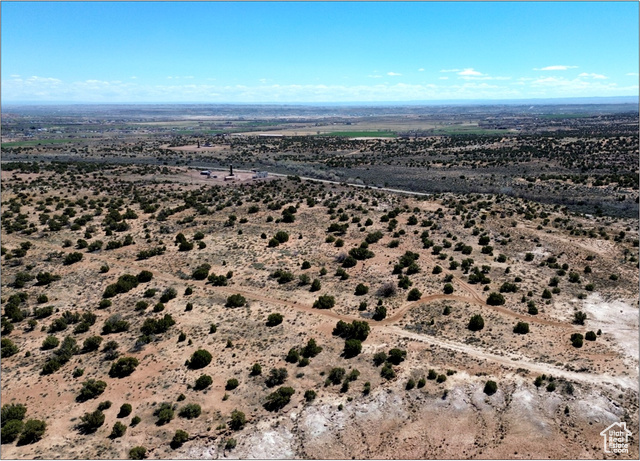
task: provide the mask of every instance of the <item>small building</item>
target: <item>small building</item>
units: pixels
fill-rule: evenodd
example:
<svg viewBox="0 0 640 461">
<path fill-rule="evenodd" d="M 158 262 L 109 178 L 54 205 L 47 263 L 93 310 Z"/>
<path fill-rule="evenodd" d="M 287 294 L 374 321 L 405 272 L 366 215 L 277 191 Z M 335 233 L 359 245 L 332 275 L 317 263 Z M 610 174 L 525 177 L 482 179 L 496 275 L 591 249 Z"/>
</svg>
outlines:
<svg viewBox="0 0 640 461">
<path fill-rule="evenodd" d="M 261 172 L 256 172 L 256 173 L 253 177 L 253 179 L 267 178 L 268 176 L 268 172 L 264 171 L 259 171 Z"/>
<path fill-rule="evenodd" d="M 237 178 L 236 177 L 235 175 L 228 175 L 224 177 L 224 180 L 227 181 L 233 181 Z"/>
<path fill-rule="evenodd" d="M 203 170 L 205 171 L 201 171 L 200 174 L 203 175 L 210 176 L 211 174 L 212 173 L 208 170 Z"/>
</svg>

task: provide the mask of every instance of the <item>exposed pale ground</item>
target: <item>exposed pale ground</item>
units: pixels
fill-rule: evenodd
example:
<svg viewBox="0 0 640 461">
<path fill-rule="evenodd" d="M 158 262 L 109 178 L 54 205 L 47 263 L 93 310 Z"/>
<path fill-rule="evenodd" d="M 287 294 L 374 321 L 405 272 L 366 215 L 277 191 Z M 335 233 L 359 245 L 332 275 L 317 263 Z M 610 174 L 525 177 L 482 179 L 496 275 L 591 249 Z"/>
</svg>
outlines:
<svg viewBox="0 0 640 461">
<path fill-rule="evenodd" d="M 3 232 L 2 246 L 10 250 L 29 240 L 34 245 L 20 263 L 2 258 L 3 303 L 13 292 L 28 291 L 28 308 L 37 307 L 36 297 L 44 292 L 58 311 L 29 332 L 24 319 L 9 336 L 21 352 L 2 361 L 2 403 L 25 403 L 28 418 L 42 418 L 49 424 L 44 439 L 33 445 L 2 444 L 2 458 L 126 458 L 130 447 L 145 445 L 149 458 L 415 458 L 606 458 L 599 433 L 613 422 L 624 421 L 634 434 L 628 458 L 638 458 L 638 268 L 627 256 L 637 254 L 637 220 L 579 217 L 562 213 L 550 206 L 529 205 L 549 214 L 550 223 L 542 226 L 542 217 L 526 220 L 516 211 L 526 205 L 517 199 L 477 196 L 492 203 L 478 209 L 461 196 L 446 195 L 424 200 L 376 191 L 285 180 L 227 182 L 204 178 L 184 168 L 136 172 L 120 168 L 90 180 L 76 191 L 68 177 L 47 172 L 36 174 L 2 171 L 3 202 L 15 196 L 16 177 L 28 185 L 34 201 L 21 209 L 38 228 L 32 235 Z M 53 195 L 73 201 L 86 195 L 90 198 L 123 196 L 122 212 L 130 207 L 139 217 L 128 221 L 131 229 L 108 236 L 99 229 L 92 239 L 107 242 L 131 233 L 135 245 L 92 252 L 63 247 L 63 241 L 83 238 L 84 230 L 50 232 L 38 222 L 37 201 Z M 54 375 L 38 374 L 50 352 L 39 349 L 48 332 L 40 330 L 63 312 L 87 309 L 99 317 L 89 332 L 75 335 L 80 347 L 86 337 L 100 334 L 104 320 L 117 313 L 132 324 L 128 332 L 103 335 L 105 341 L 118 340 L 122 356 L 136 357 L 141 363 L 129 378 L 109 378 L 110 363 L 100 351 L 76 355 Z M 205 192 L 217 187 L 221 198 L 205 202 L 211 208 L 228 200 L 229 206 L 205 216 L 186 208 L 159 222 L 143 211 L 126 190 L 130 186 L 145 197 L 158 199 L 161 209 L 178 207 L 184 191 Z M 382 322 L 371 319 L 381 285 L 398 280 L 391 270 L 405 250 L 419 254 L 420 272 L 409 276 L 422 295 L 418 301 L 407 301 L 407 289 L 382 300 L 389 313 Z M 372 330 L 357 358 L 341 357 L 344 340 L 331 334 L 337 321 L 368 320 Z M 262 406 L 269 392 L 263 380 L 272 367 L 288 369 L 286 385 L 296 389 L 291 402 L 278 412 L 267 412 Z M 145 269 L 154 272 L 153 280 L 113 299 L 112 307 L 96 309 L 105 287 L 124 273 L 136 274 Z M 385 236 L 369 247 L 376 255 L 347 269 L 348 281 L 334 276 L 339 255 L 360 244 L 368 233 L 380 230 Z M 201 404 L 203 415 L 191 421 L 177 416 L 167 425 L 156 426 L 152 410 L 162 402 Z M 177 324 L 140 349 L 134 347 L 143 319 L 171 313 Z M 343 248 L 324 242 L 331 219 L 324 201 L 335 201 L 349 216 Z M 547 305 L 540 295 L 557 270 L 542 264 L 552 255 L 582 277 L 577 285 L 560 275 L 559 291 Z M 75 429 L 80 417 L 106 399 L 112 402 L 104 424 L 94 434 L 82 435 Z M 373 354 L 396 347 L 407 351 L 406 360 L 393 368 L 398 376 L 386 381 L 373 363 Z M 490 290 L 469 282 L 467 272 L 449 267 L 449 255 L 457 262 L 473 257 L 474 267 L 489 266 Z M 11 286 L 17 272 L 32 264 L 31 274 L 47 270 L 62 277 L 45 288 L 30 281 L 22 291 Z M 303 346 L 313 337 L 324 350 L 304 368 L 283 360 L 290 348 Z M 321 280 L 322 290 L 314 292 L 294 281 L 279 285 L 269 274 L 279 268 Z M 192 270 L 206 261 L 217 276 L 233 270 L 228 286 L 220 287 L 191 279 Z M 461 242 L 474 248 L 469 256 L 445 247 L 445 260 L 422 246 L 420 233 L 427 229 L 436 245 Z M 346 392 L 323 382 L 333 366 L 361 371 Z M 280 219 L 282 210 L 269 210 L 261 199 L 270 194 L 286 207 L 298 204 L 295 223 L 265 222 L 268 214 Z M 82 382 L 92 377 L 107 382 L 105 393 L 82 404 L 75 400 Z M 178 294 L 160 315 L 150 312 L 160 296 L 142 298 L 147 288 L 175 288 Z M 214 360 L 202 370 L 189 370 L 184 363 L 198 347 L 210 350 Z M 173 239 L 181 231 L 190 242 L 199 229 L 207 248 L 179 252 Z M 608 236 L 571 235 L 564 225 L 553 225 L 556 217 L 586 229 L 604 227 Z M 487 294 L 516 279 L 517 293 L 504 293 L 504 306 L 486 305 Z M 395 236 L 379 218 L 397 207 L 405 210 L 395 218 L 405 233 Z M 602 329 L 602 335 L 578 348 L 571 347 L 570 334 Z M 425 378 L 431 368 L 448 379 L 440 383 L 429 379 L 423 388 L 404 389 L 409 379 Z M 128 425 L 135 414 L 143 420 L 120 438 L 107 438 L 116 420 Z M 234 408 L 245 412 L 248 422 L 242 431 L 231 431 L 226 424 Z M 83 252 L 83 261 L 66 267 L 52 252 Z M 336 296 L 336 307 L 322 311 L 311 306 L 321 293 Z M 224 308 L 226 297 L 238 293 L 248 299 L 247 308 Z M 189 432 L 189 441 L 175 450 L 168 445 L 177 428 Z M 203 392 L 190 388 L 201 373 L 212 375 L 213 385 Z M 289 241 L 273 249 L 266 244 L 279 229 L 289 232 Z M 165 254 L 138 261 L 137 252 L 164 244 Z M 466 329 L 470 316 L 481 313 L 486 327 L 477 333 Z M 555 392 L 532 384 L 541 374 L 555 378 Z M 495 255 L 481 254 L 478 237 L 489 234 Z M 272 311 L 284 314 L 284 324 L 267 328 L 265 320 Z M 518 320 L 530 323 L 530 334 L 518 335 L 511 331 Z M 121 403 L 131 403 L 134 411 L 128 418 L 116 418 Z M 489 397 L 482 391 L 487 380 L 497 381 L 498 391 Z M 588 313 L 585 326 L 571 324 L 577 310 Z M 529 315 L 523 297 L 535 301 L 540 313 Z M 443 294 L 443 278 L 450 274 L 454 293 Z M 368 295 L 354 296 L 358 282 L 370 286 Z M 262 364 L 262 376 L 249 376 L 252 363 Z M 145 313 L 132 309 L 143 298 L 150 303 Z M 248 222 L 224 226 L 232 213 Z M 225 392 L 226 380 L 236 377 L 241 385 Z M 304 393 L 311 388 L 318 394 L 314 402 L 305 402 Z M 81 379 L 70 376 L 76 366 L 86 369 Z M 235 450 L 223 448 L 229 437 L 238 440 Z M 107 209 L 88 224 L 99 228 Z M 626 229 L 626 238 L 618 243 L 611 238 Z M 310 208 L 304 199 L 314 196 L 320 203 Z M 365 381 L 372 383 L 369 396 L 361 392 Z M 407 225 L 408 216 L 417 215 L 418 225 Z M 254 203 L 260 207 L 256 214 L 246 211 Z M 217 333 L 209 334 L 209 324 L 217 323 Z M 187 341 L 177 342 L 179 332 L 185 332 Z M 506 262 L 495 261 L 500 252 L 507 256 Z M 364 311 L 357 310 L 361 300 L 369 304 Z M 387 246 L 394 239 L 400 240 L 397 249 Z M 444 269 L 438 276 L 432 273 L 437 264 Z M 359 231 L 367 217 L 374 223 Z M 72 334 L 73 324 L 57 338 Z M 477 224 L 464 228 L 464 222 L 473 219 Z M 451 315 L 443 315 L 444 306 L 451 306 Z M 588 282 L 596 285 L 593 291 L 584 290 Z M 460 203 L 467 211 L 454 213 Z M 421 220 L 436 223 L 422 228 Z M 306 259 L 312 268 L 299 268 Z M 98 272 L 106 263 L 109 273 Z M 182 392 L 187 400 L 175 402 Z M 587 263 L 593 272 L 582 272 Z M 190 301 L 194 310 L 184 311 Z"/>
</svg>

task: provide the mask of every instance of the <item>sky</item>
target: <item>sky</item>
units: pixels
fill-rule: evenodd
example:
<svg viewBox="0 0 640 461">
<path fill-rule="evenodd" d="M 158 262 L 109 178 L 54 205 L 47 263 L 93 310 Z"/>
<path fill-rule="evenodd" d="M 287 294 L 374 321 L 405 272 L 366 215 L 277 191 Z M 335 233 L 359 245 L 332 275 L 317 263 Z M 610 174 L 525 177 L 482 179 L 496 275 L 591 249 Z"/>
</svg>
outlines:
<svg viewBox="0 0 640 461">
<path fill-rule="evenodd" d="M 639 74 L 639 2 L 624 2 L 21 2 L 1 1 L 0 90 L 3 104 L 12 102 L 141 103 L 313 103 L 515 99 L 621 96 L 638 96 Z"/>
</svg>

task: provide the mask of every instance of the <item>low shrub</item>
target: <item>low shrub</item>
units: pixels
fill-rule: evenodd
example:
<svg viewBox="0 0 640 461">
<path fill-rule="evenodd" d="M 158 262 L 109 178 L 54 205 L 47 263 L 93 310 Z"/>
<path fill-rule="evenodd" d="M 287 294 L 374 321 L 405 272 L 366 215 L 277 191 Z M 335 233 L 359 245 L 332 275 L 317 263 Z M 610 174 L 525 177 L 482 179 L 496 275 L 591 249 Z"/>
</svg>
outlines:
<svg viewBox="0 0 640 461">
<path fill-rule="evenodd" d="M 499 293 L 493 292 L 491 293 L 490 293 L 486 301 L 487 304 L 493 306 L 504 305 L 506 301 L 503 295 Z"/>
<path fill-rule="evenodd" d="M 270 371 L 265 383 L 268 387 L 273 387 L 282 384 L 287 379 L 288 375 L 288 371 L 284 368 L 277 368 L 279 369 L 272 368 Z"/>
<path fill-rule="evenodd" d="M 273 313 L 268 316 L 266 324 L 269 328 L 270 327 L 276 326 L 282 323 L 283 319 L 284 318 L 282 314 L 278 313 Z"/>
<path fill-rule="evenodd" d="M 189 438 L 189 434 L 186 431 L 178 429 L 175 433 L 170 444 L 171 448 L 176 449 L 180 447 L 186 442 L 187 442 Z"/>
<path fill-rule="evenodd" d="M 225 306 L 228 307 L 232 308 L 241 307 L 245 305 L 246 305 L 246 300 L 242 295 L 238 294 L 235 294 L 228 297 Z"/>
<path fill-rule="evenodd" d="M 154 411 L 153 415 L 157 417 L 156 425 L 160 426 L 166 424 L 172 420 L 174 416 L 174 411 L 171 404 L 164 402 Z"/>
<path fill-rule="evenodd" d="M 194 419 L 200 416 L 202 411 L 200 405 L 196 404 L 188 404 L 180 409 L 179 414 L 180 417 L 188 419 Z"/>
<path fill-rule="evenodd" d="M 497 383 L 494 381 L 490 380 L 485 383 L 485 385 L 483 391 L 486 395 L 492 395 L 496 393 L 497 391 Z"/>
<path fill-rule="evenodd" d="M 96 398 L 98 396 L 103 393 L 107 386 L 107 383 L 101 380 L 89 379 L 83 383 L 79 394 L 76 399 L 79 402 L 83 402 L 87 400 Z"/>
<path fill-rule="evenodd" d="M 199 369 L 203 368 L 208 365 L 209 365 L 212 359 L 212 355 L 207 351 L 203 349 L 199 349 L 193 353 L 191 358 L 188 362 L 188 367 L 191 369 Z"/>
<path fill-rule="evenodd" d="M 513 332 L 517 334 L 525 334 L 529 333 L 529 324 L 525 322 L 519 322 L 513 327 Z"/>
<path fill-rule="evenodd" d="M 570 339 L 574 348 L 581 348 L 583 345 L 583 340 L 584 338 L 582 334 L 578 333 L 573 333 L 570 338 Z"/>
<path fill-rule="evenodd" d="M 483 329 L 484 327 L 484 320 L 480 314 L 477 314 L 472 316 L 470 320 L 468 325 L 468 329 L 472 331 L 479 331 Z"/>
<path fill-rule="evenodd" d="M 79 428 L 81 432 L 87 434 L 95 432 L 97 429 L 103 425 L 105 420 L 105 416 L 103 412 L 99 409 L 91 413 L 86 413 L 80 418 L 81 422 Z"/>
<path fill-rule="evenodd" d="M 244 413 L 237 410 L 232 411 L 229 423 L 228 423 L 230 428 L 235 431 L 241 430 L 245 426 L 246 422 L 246 417 Z"/>
<path fill-rule="evenodd" d="M 389 351 L 387 361 L 395 365 L 399 365 L 401 362 L 405 360 L 406 356 L 406 351 L 396 348 L 394 348 Z"/>
<path fill-rule="evenodd" d="M 203 374 L 196 380 L 194 388 L 196 390 L 201 390 L 205 389 L 211 385 L 212 383 L 212 377 L 208 375 Z"/>
<path fill-rule="evenodd" d="M 112 364 L 109 372 L 109 376 L 113 378 L 123 378 L 130 375 L 135 370 L 139 363 L 137 359 L 133 357 L 125 357 L 118 359 L 118 361 Z"/>
<path fill-rule="evenodd" d="M 345 358 L 351 358 L 359 355 L 362 350 L 362 342 L 357 339 L 346 339 L 344 347 L 344 354 Z"/>
<path fill-rule="evenodd" d="M 118 421 L 113 425 L 112 431 L 109 437 L 113 439 L 121 437 L 125 434 L 127 427 L 127 426 Z"/>
<path fill-rule="evenodd" d="M 335 306 L 335 299 L 333 296 L 327 295 L 322 295 L 315 302 L 314 301 L 313 308 L 322 309 L 329 309 Z"/>
<path fill-rule="evenodd" d="M 35 443 L 42 439 L 46 430 L 47 425 L 44 421 L 40 420 L 31 419 L 24 424 L 23 429 L 18 441 L 18 445 L 23 445 L 28 444 Z"/>
<path fill-rule="evenodd" d="M 278 390 L 268 395 L 265 403 L 264 408 L 269 411 L 278 411 L 289 403 L 292 395 L 296 392 L 292 387 L 280 387 Z"/>
<path fill-rule="evenodd" d="M 132 407 L 129 403 L 125 403 L 121 405 L 119 412 L 117 416 L 118 418 L 122 418 L 126 417 L 130 415 L 132 411 Z"/>
<path fill-rule="evenodd" d="M 48 350 L 56 348 L 59 345 L 60 341 L 55 336 L 51 336 L 51 335 L 46 337 L 41 346 L 42 351 L 43 350 Z M 4 357 L 4 354 L 1 355 Z"/>
<path fill-rule="evenodd" d="M 413 289 L 409 291 L 407 298 L 408 301 L 416 301 L 420 299 L 422 295 L 422 294 L 417 288 L 413 288 Z"/>
<path fill-rule="evenodd" d="M 137 446 L 132 448 L 129 452 L 129 459 L 136 460 L 141 460 L 146 458 L 146 448 L 141 446 Z"/>
</svg>

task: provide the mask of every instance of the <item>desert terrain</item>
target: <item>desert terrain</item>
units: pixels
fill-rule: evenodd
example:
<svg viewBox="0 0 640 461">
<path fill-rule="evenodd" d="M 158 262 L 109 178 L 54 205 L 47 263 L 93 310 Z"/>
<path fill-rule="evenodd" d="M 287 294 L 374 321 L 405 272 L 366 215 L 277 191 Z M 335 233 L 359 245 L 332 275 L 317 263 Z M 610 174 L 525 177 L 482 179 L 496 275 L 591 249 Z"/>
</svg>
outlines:
<svg viewBox="0 0 640 461">
<path fill-rule="evenodd" d="M 285 129 L 264 130 L 276 120 L 233 121 L 234 132 L 222 136 L 166 132 L 192 126 L 194 120 L 165 120 L 140 116 L 138 120 L 90 122 L 70 143 L 52 143 L 73 127 L 37 131 L 45 117 L 34 113 L 3 119 L 2 208 L 2 457 L 7 459 L 236 458 L 374 459 L 501 458 L 638 459 L 638 317 L 637 116 L 601 114 L 579 126 L 580 118 L 570 117 L 552 137 L 538 125 L 543 116 L 519 124 L 484 113 L 464 125 L 502 132 L 444 133 L 443 119 L 424 121 L 416 113 L 406 122 L 362 124 L 353 113 L 341 114 L 348 137 L 314 125 L 338 122 L 311 112 L 287 118 Z M 628 454 L 605 454 L 601 430 L 622 421 L 632 433 Z M 637 123 L 635 134 L 620 123 L 616 133 L 608 116 Z M 27 407 L 21 418 L 4 418 L 11 404 Z M 26 437 L 28 421 L 43 421 L 46 427 Z M 104 133 L 110 123 L 125 131 L 135 122 L 135 133 Z M 228 114 L 196 121 L 220 124 L 223 132 Z M 236 177 L 224 180 L 231 164 Z M 266 178 L 254 178 L 257 171 L 269 171 Z M 27 140 L 21 127 L 37 138 Z"/>
</svg>

